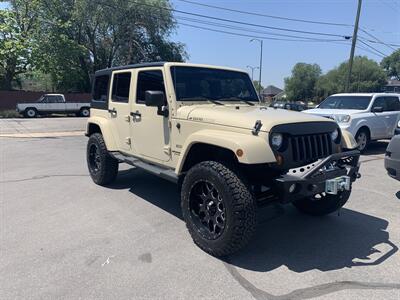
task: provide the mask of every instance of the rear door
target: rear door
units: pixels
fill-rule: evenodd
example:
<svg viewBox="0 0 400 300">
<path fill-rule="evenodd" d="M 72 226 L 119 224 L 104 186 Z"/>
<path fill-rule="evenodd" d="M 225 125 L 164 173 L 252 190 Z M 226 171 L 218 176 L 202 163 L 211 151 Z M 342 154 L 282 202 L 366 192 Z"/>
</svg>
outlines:
<svg viewBox="0 0 400 300">
<path fill-rule="evenodd" d="M 387 128 L 388 124 L 385 112 L 386 108 L 386 98 L 382 96 L 380 97 L 375 98 L 374 102 L 371 108 L 371 116 L 368 121 L 369 126 L 370 124 L 371 134 L 371 138 L 374 139 L 379 139 L 384 138 L 387 136 L 388 130 Z M 381 107 L 383 108 L 383 112 L 375 112 L 377 113 L 372 112 L 372 109 L 376 107 Z"/>
<path fill-rule="evenodd" d="M 132 142 L 130 136 L 130 127 L 131 123 L 130 108 L 130 101 L 132 98 L 131 91 L 132 77 L 132 72 L 124 70 L 122 71 L 117 71 L 112 74 L 111 89 L 109 104 L 110 121 L 117 139 L 118 147 L 121 151 L 129 153 L 132 151 Z"/>
</svg>

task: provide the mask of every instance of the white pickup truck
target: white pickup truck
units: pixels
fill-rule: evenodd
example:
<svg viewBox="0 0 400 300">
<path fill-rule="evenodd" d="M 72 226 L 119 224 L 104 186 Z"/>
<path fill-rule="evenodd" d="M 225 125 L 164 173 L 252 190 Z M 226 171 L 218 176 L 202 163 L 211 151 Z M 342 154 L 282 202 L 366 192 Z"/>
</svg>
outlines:
<svg viewBox="0 0 400 300">
<path fill-rule="evenodd" d="M 302 112 L 326 117 L 336 120 L 341 129 L 345 129 L 353 134 L 358 144 L 358 150 L 363 151 L 370 141 L 381 139 L 391 139 L 395 134 L 396 128 L 400 119 L 400 94 L 390 93 L 349 93 L 347 94 L 337 94 L 330 96 L 319 104 L 316 109 L 307 110 Z"/>
<path fill-rule="evenodd" d="M 41 97 L 34 103 L 18 103 L 16 107 L 16 111 L 28 118 L 33 118 L 39 115 L 48 115 L 54 113 L 73 113 L 78 116 L 89 117 L 90 113 L 90 103 L 72 103 L 66 102 L 64 95 L 60 94 L 46 94 Z"/>
</svg>

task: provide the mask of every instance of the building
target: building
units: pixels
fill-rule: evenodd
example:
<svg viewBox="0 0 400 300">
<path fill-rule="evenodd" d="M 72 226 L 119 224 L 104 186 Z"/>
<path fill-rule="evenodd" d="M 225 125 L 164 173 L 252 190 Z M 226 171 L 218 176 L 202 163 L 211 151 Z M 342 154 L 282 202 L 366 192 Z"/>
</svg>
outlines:
<svg viewBox="0 0 400 300">
<path fill-rule="evenodd" d="M 274 97 L 279 94 L 283 92 L 283 90 L 272 85 L 268 85 L 261 93 L 261 95 L 263 102 L 270 103 L 271 103 Z"/>
<path fill-rule="evenodd" d="M 388 84 L 383 87 L 385 88 L 383 88 L 385 92 L 400 93 L 400 81 L 398 80 L 388 80 Z"/>
</svg>

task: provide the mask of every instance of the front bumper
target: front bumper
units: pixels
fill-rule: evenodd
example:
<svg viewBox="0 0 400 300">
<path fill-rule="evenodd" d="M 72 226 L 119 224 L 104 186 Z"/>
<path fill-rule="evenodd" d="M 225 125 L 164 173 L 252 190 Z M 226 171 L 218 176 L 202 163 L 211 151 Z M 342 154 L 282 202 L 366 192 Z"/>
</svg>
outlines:
<svg viewBox="0 0 400 300">
<path fill-rule="evenodd" d="M 313 164 L 292 170 L 285 174 L 274 180 L 275 189 L 280 202 L 287 203 L 300 199 L 312 196 L 326 191 L 326 181 L 336 179 L 342 177 L 350 177 L 350 184 L 360 177 L 359 172 L 359 158 L 360 154 L 358 150 L 349 151 L 335 154 Z"/>
<path fill-rule="evenodd" d="M 385 157 L 385 162 L 384 164 L 389 176 L 395 179 L 400 181 L 400 160 L 397 160 L 388 156 Z"/>
</svg>

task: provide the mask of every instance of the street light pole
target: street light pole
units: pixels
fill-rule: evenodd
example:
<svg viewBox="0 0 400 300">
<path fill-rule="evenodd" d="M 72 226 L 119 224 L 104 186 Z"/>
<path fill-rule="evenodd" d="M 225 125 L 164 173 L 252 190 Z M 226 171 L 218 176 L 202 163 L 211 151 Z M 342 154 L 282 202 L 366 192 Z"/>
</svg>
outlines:
<svg viewBox="0 0 400 300">
<path fill-rule="evenodd" d="M 359 26 L 359 21 L 361 10 L 362 0 L 358 0 L 358 6 L 356 18 L 353 35 L 352 38 L 352 44 L 349 61 L 349 67 L 348 74 L 346 82 L 345 91 L 348 92 L 350 87 L 351 76 L 353 64 L 355 48 L 357 39 L 358 28 Z"/>
<path fill-rule="evenodd" d="M 259 69 L 259 67 L 255 67 L 248 65 L 247 64 L 247 68 L 251 69 L 251 78 L 253 82 L 254 73 L 254 70 L 257 69 Z"/>
<path fill-rule="evenodd" d="M 263 50 L 263 40 L 254 38 L 255 39 L 251 39 L 250 42 L 256 41 L 260 42 L 260 58 L 259 75 L 259 95 L 261 101 L 261 86 L 262 72 L 262 68 Z"/>
</svg>

